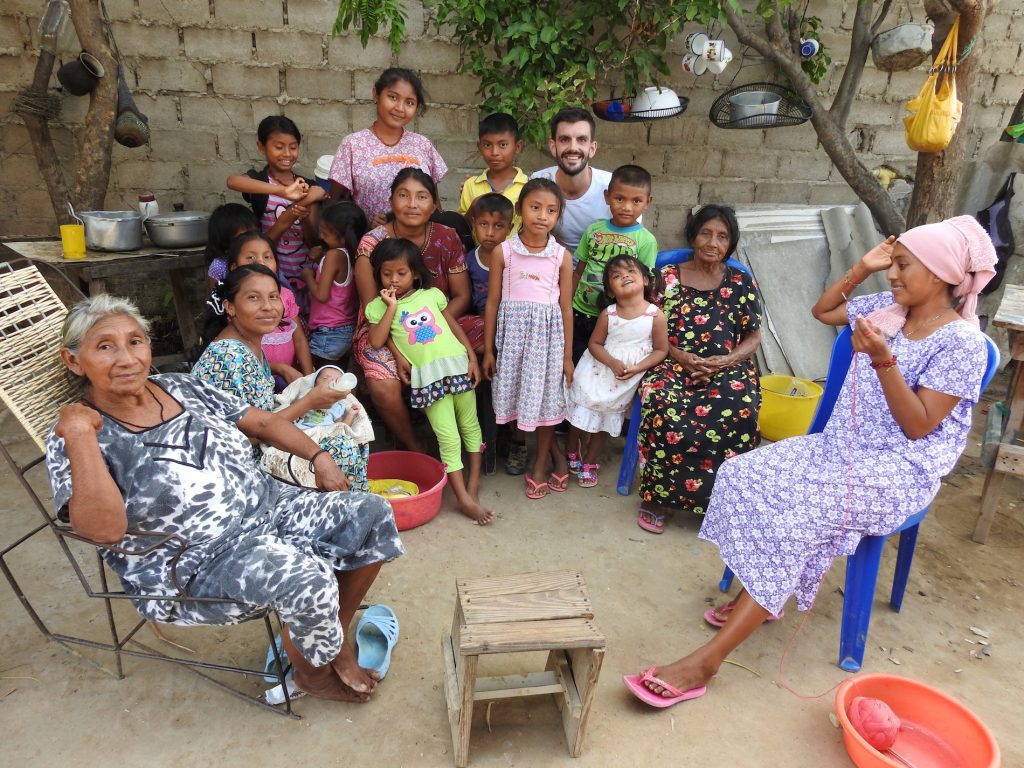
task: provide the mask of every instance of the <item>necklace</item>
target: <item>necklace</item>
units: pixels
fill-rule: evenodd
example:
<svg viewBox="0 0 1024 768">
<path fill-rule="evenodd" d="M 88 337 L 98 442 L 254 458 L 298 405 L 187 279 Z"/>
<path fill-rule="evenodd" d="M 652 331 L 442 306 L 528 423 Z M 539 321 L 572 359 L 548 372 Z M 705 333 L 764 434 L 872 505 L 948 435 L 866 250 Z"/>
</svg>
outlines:
<svg viewBox="0 0 1024 768">
<path fill-rule="evenodd" d="M 107 416 L 121 424 L 127 426 L 142 430 L 147 430 L 164 422 L 165 416 L 164 405 L 151 389 L 147 385 L 145 388 L 153 400 L 157 403 L 159 410 L 159 418 L 156 424 L 148 425 L 140 425 L 112 415 L 108 412 L 104 411 L 87 399 L 83 398 L 81 401 L 98 412 Z"/>
<path fill-rule="evenodd" d="M 404 128 L 400 128 L 399 131 L 398 138 L 392 143 L 387 142 L 378 132 L 377 127 L 377 121 L 375 120 L 370 127 L 371 131 L 380 143 L 389 148 L 393 147 L 400 143 L 404 135 Z"/>
<path fill-rule="evenodd" d="M 909 337 L 918 333 L 924 328 L 940 318 L 952 307 L 947 307 L 934 316 L 920 323 L 913 331 L 905 330 L 903 331 L 903 335 L 909 338 Z"/>
</svg>

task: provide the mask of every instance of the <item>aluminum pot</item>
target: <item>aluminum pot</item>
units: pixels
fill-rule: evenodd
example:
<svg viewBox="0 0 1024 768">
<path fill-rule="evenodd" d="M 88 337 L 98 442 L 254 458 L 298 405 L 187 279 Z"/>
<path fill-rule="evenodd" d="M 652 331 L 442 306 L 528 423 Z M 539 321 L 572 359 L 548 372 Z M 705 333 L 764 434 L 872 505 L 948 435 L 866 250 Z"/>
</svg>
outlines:
<svg viewBox="0 0 1024 768">
<path fill-rule="evenodd" d="M 78 214 L 84 222 L 87 249 L 117 252 L 139 250 L 142 246 L 142 218 L 140 213 L 135 211 L 85 211 Z"/>
<path fill-rule="evenodd" d="M 183 248 L 200 246 L 206 244 L 209 213 L 198 211 L 177 211 L 169 213 L 155 215 L 145 219 L 145 225 L 149 238 L 155 246 L 167 248 Z"/>
</svg>

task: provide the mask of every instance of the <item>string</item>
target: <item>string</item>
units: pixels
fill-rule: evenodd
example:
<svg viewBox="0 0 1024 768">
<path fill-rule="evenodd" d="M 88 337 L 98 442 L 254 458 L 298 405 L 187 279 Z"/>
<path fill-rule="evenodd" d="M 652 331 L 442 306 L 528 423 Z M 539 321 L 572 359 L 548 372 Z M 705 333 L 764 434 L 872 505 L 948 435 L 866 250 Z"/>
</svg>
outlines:
<svg viewBox="0 0 1024 768">
<path fill-rule="evenodd" d="M 804 694 L 786 683 L 784 670 L 786 658 L 813 612 L 813 604 L 811 609 L 804 612 L 798 625 L 787 642 L 779 659 L 778 672 L 778 686 L 801 699 L 812 700 L 821 698 L 831 693 L 839 687 L 843 681 L 839 681 L 821 693 L 815 694 Z M 846 494 L 843 515 L 831 556 L 832 564 L 838 556 L 843 535 L 846 531 L 852 504 L 853 470 L 853 446 L 857 440 L 851 439 L 846 441 L 847 450 L 846 463 Z M 857 397 L 859 352 L 854 351 L 851 367 L 852 374 L 851 391 L 851 429 L 854 439 L 858 431 Z M 821 575 L 815 592 L 816 596 L 820 594 L 821 588 L 832 566 Z"/>
</svg>

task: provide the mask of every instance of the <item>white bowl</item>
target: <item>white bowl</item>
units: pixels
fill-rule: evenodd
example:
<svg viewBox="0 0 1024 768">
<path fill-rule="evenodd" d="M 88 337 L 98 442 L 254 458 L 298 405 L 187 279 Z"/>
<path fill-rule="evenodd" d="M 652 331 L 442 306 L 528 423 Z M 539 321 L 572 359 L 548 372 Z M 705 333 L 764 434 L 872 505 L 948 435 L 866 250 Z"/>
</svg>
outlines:
<svg viewBox="0 0 1024 768">
<path fill-rule="evenodd" d="M 671 89 L 652 86 L 646 88 L 634 98 L 631 111 L 634 116 L 639 112 L 649 112 L 657 110 L 679 109 L 681 103 L 677 94 Z"/>
</svg>

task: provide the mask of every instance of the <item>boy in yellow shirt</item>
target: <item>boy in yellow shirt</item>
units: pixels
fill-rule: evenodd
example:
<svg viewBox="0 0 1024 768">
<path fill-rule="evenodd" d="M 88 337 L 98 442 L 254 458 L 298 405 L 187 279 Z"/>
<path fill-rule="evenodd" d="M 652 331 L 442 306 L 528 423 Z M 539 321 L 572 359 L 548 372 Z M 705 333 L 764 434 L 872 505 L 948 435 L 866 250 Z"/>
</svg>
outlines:
<svg viewBox="0 0 1024 768">
<path fill-rule="evenodd" d="M 493 113 L 479 123 L 477 148 L 488 168 L 478 175 L 469 177 L 463 185 L 460 197 L 459 213 L 465 216 L 476 198 L 489 193 L 499 193 L 512 202 L 513 206 L 517 203 L 521 190 L 530 178 L 521 170 L 513 164 L 523 148 L 523 142 L 519 137 L 519 125 L 515 118 L 505 113 Z M 517 214 L 512 221 L 512 231 L 516 231 L 521 223 Z"/>
</svg>

